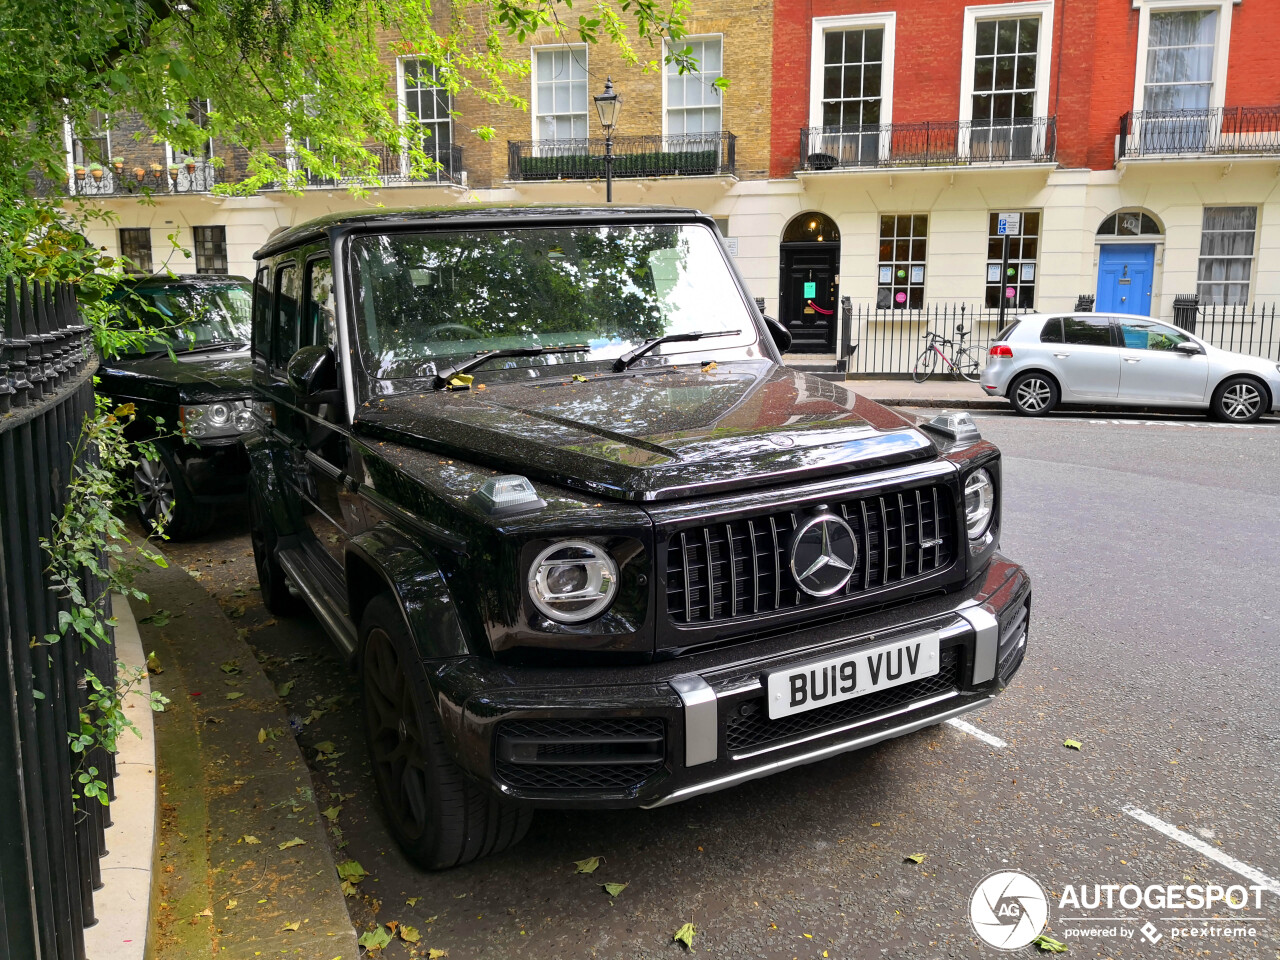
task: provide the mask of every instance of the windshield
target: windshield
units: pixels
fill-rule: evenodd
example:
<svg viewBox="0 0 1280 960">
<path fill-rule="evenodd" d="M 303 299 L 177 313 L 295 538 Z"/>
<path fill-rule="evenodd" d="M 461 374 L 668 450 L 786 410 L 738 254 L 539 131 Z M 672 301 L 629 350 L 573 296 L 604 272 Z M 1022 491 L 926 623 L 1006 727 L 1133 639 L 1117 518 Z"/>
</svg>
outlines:
<svg viewBox="0 0 1280 960">
<path fill-rule="evenodd" d="M 490 367 L 610 360 L 648 339 L 675 333 L 741 331 L 738 335 L 703 341 L 665 344 L 654 352 L 663 354 L 745 347 L 756 342 L 756 325 L 712 232 L 704 226 L 669 224 L 506 229 L 358 237 L 353 244 L 356 323 L 366 364 L 380 378 L 421 377 L 433 371 L 437 361 L 497 349 L 585 344 L 583 352 L 494 361 Z"/>
<path fill-rule="evenodd" d="M 250 325 L 251 287 L 247 282 L 225 283 L 207 283 L 196 281 L 176 281 L 170 284 L 138 286 L 125 292 L 121 298 L 126 323 L 162 330 L 162 336 L 148 342 L 140 348 L 147 353 L 164 351 L 171 347 L 176 352 L 222 343 L 248 343 Z"/>
</svg>

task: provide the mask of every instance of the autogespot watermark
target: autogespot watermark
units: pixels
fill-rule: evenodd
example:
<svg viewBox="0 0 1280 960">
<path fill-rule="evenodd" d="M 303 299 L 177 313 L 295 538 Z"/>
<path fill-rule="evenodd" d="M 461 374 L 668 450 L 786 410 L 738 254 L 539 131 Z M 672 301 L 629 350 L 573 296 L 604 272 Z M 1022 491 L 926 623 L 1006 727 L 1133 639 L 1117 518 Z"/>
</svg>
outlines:
<svg viewBox="0 0 1280 960">
<path fill-rule="evenodd" d="M 1054 901 L 1036 879 L 1018 870 L 1002 870 L 989 875 L 976 885 L 969 902 L 970 922 L 976 934 L 987 944 L 1002 950 L 1018 950 L 1037 940 L 1048 927 L 1051 908 L 1058 912 L 1055 936 L 1065 940 L 1102 939 L 1139 939 L 1153 945 L 1163 940 L 1252 940 L 1258 936 L 1258 918 L 1249 914 L 1263 907 L 1264 885 L 1074 883 L 1065 885 Z"/>
</svg>

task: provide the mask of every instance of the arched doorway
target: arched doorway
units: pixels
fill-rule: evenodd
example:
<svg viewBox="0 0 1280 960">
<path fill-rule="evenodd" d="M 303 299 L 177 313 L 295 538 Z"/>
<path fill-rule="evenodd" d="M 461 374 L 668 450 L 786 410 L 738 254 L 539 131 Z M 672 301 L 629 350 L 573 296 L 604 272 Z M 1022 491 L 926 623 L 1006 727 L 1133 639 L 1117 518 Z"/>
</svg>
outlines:
<svg viewBox="0 0 1280 960">
<path fill-rule="evenodd" d="M 840 244 L 839 230 L 832 219 L 819 212 L 806 212 L 792 219 L 785 228 L 780 246 L 779 320 L 790 330 L 793 338 L 792 351 L 798 353 L 829 353 L 835 351 L 838 321 Z"/>
<path fill-rule="evenodd" d="M 1099 245 L 1097 287 L 1095 310 L 1100 313 L 1115 313 L 1151 316 L 1157 244 L 1163 241 L 1163 228 L 1153 215 L 1141 208 L 1116 211 L 1104 219 L 1097 229 L 1096 240 Z"/>
</svg>

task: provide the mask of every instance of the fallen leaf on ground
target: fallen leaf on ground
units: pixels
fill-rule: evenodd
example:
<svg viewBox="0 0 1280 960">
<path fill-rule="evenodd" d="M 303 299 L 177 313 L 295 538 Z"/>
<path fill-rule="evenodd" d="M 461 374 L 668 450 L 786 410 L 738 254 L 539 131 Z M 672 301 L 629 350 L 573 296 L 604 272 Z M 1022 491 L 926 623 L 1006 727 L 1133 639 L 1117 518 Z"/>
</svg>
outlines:
<svg viewBox="0 0 1280 960">
<path fill-rule="evenodd" d="M 302 922 L 296 920 L 284 924 L 281 929 L 283 931 L 298 931 Z"/>
<path fill-rule="evenodd" d="M 407 905 L 411 906 L 415 906 L 419 901 L 420 897 L 411 897 L 406 900 Z"/>
<path fill-rule="evenodd" d="M 1068 946 L 1064 943 L 1046 935 L 1042 934 L 1031 942 L 1043 952 L 1060 953 L 1068 952 Z"/>
<path fill-rule="evenodd" d="M 578 374 L 574 374 L 571 379 L 576 382 L 587 382 L 587 378 L 585 376 Z"/>
<path fill-rule="evenodd" d="M 336 745 L 331 741 L 324 741 L 315 744 L 313 749 L 320 755 L 330 755 L 336 752 Z"/>
<path fill-rule="evenodd" d="M 226 909 L 231 910 L 235 908 L 238 904 L 238 900 L 234 899 L 229 899 L 226 904 Z"/>
<path fill-rule="evenodd" d="M 332 806 L 322 811 L 323 815 L 330 821 L 335 821 L 341 812 L 342 806 L 337 804 L 336 806 Z"/>
<path fill-rule="evenodd" d="M 429 948 L 428 955 L 429 960 L 439 960 L 444 957 L 448 957 L 448 951 L 434 948 Z"/>
<path fill-rule="evenodd" d="M 703 373 L 709 373 L 714 372 L 717 368 L 717 363 L 713 361 L 703 365 L 701 369 Z"/>
<path fill-rule="evenodd" d="M 211 908 L 207 908 L 196 915 L 198 917 L 212 917 L 213 913 Z"/>
<path fill-rule="evenodd" d="M 398 932 L 400 937 L 404 942 L 411 943 L 416 943 L 420 941 L 421 937 L 420 933 L 417 928 L 407 925 L 400 925 Z"/>
<path fill-rule="evenodd" d="M 1082 743 L 1073 739 L 1067 739 L 1063 741 L 1063 746 L 1072 749 L 1079 751 L 1082 749 Z"/>
<path fill-rule="evenodd" d="M 673 941 L 683 943 L 687 949 L 692 950 L 692 944 L 696 931 L 693 923 L 686 923 L 673 934 Z"/>
<path fill-rule="evenodd" d="M 306 841 L 296 837 L 278 844 L 278 850 L 284 850 L 301 845 L 305 845 Z"/>
<path fill-rule="evenodd" d="M 225 673 L 230 674 L 237 674 L 242 672 L 237 660 L 231 659 L 232 660 L 225 661 L 220 665 L 220 669 Z"/>
<path fill-rule="evenodd" d="M 927 854 L 919 853 L 909 855 L 904 858 L 904 862 L 911 862 L 917 864 L 921 864 L 926 857 Z"/>
<path fill-rule="evenodd" d="M 286 697 L 294 687 L 295 681 L 289 680 L 282 683 L 276 687 L 276 692 L 279 697 Z"/>
<path fill-rule="evenodd" d="M 226 694 L 225 699 L 231 701 L 236 700 L 244 696 L 243 692 L 235 691 Z"/>
<path fill-rule="evenodd" d="M 249 845 L 254 845 L 262 843 L 256 836 L 250 835 L 244 835 L 242 838 L 242 842 Z"/>
<path fill-rule="evenodd" d="M 575 861 L 575 873 L 590 874 L 594 872 L 599 866 L 601 861 L 601 857 L 590 857 L 579 861 Z"/>
<path fill-rule="evenodd" d="M 265 742 L 266 738 L 266 732 L 265 728 L 260 728 L 258 734 L 257 739 L 260 744 Z"/>
<path fill-rule="evenodd" d="M 338 875 L 341 879 L 350 881 L 354 883 L 359 883 L 367 876 L 366 872 L 358 861 L 352 860 L 348 860 L 336 866 Z"/>
<path fill-rule="evenodd" d="M 164 626 L 168 623 L 172 616 L 171 612 L 163 608 L 157 610 L 153 613 L 140 619 L 137 623 L 144 624 L 151 624 L 157 626 Z"/>
<path fill-rule="evenodd" d="M 163 672 L 159 659 L 155 652 L 151 652 L 146 659 L 146 664 L 148 671 L 155 674 L 159 674 Z"/>
<path fill-rule="evenodd" d="M 625 882 L 623 883 L 603 883 L 603 888 L 608 895 L 614 898 L 618 897 L 629 884 Z"/>
<path fill-rule="evenodd" d="M 361 934 L 358 940 L 358 945 L 370 950 L 380 950 L 386 947 L 392 941 L 392 934 L 385 928 L 380 925 L 377 929 Z"/>
</svg>

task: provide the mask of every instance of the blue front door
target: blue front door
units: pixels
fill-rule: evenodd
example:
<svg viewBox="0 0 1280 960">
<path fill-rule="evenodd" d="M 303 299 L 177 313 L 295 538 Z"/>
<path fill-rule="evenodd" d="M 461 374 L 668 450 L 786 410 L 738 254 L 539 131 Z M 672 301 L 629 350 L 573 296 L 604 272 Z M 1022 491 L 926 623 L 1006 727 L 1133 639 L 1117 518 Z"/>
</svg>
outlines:
<svg viewBox="0 0 1280 960">
<path fill-rule="evenodd" d="M 1100 313 L 1115 313 L 1151 316 L 1151 295 L 1154 270 L 1155 250 L 1152 244 L 1111 244 L 1102 246 L 1100 254 L 1096 303 L 1095 310 Z"/>
</svg>

